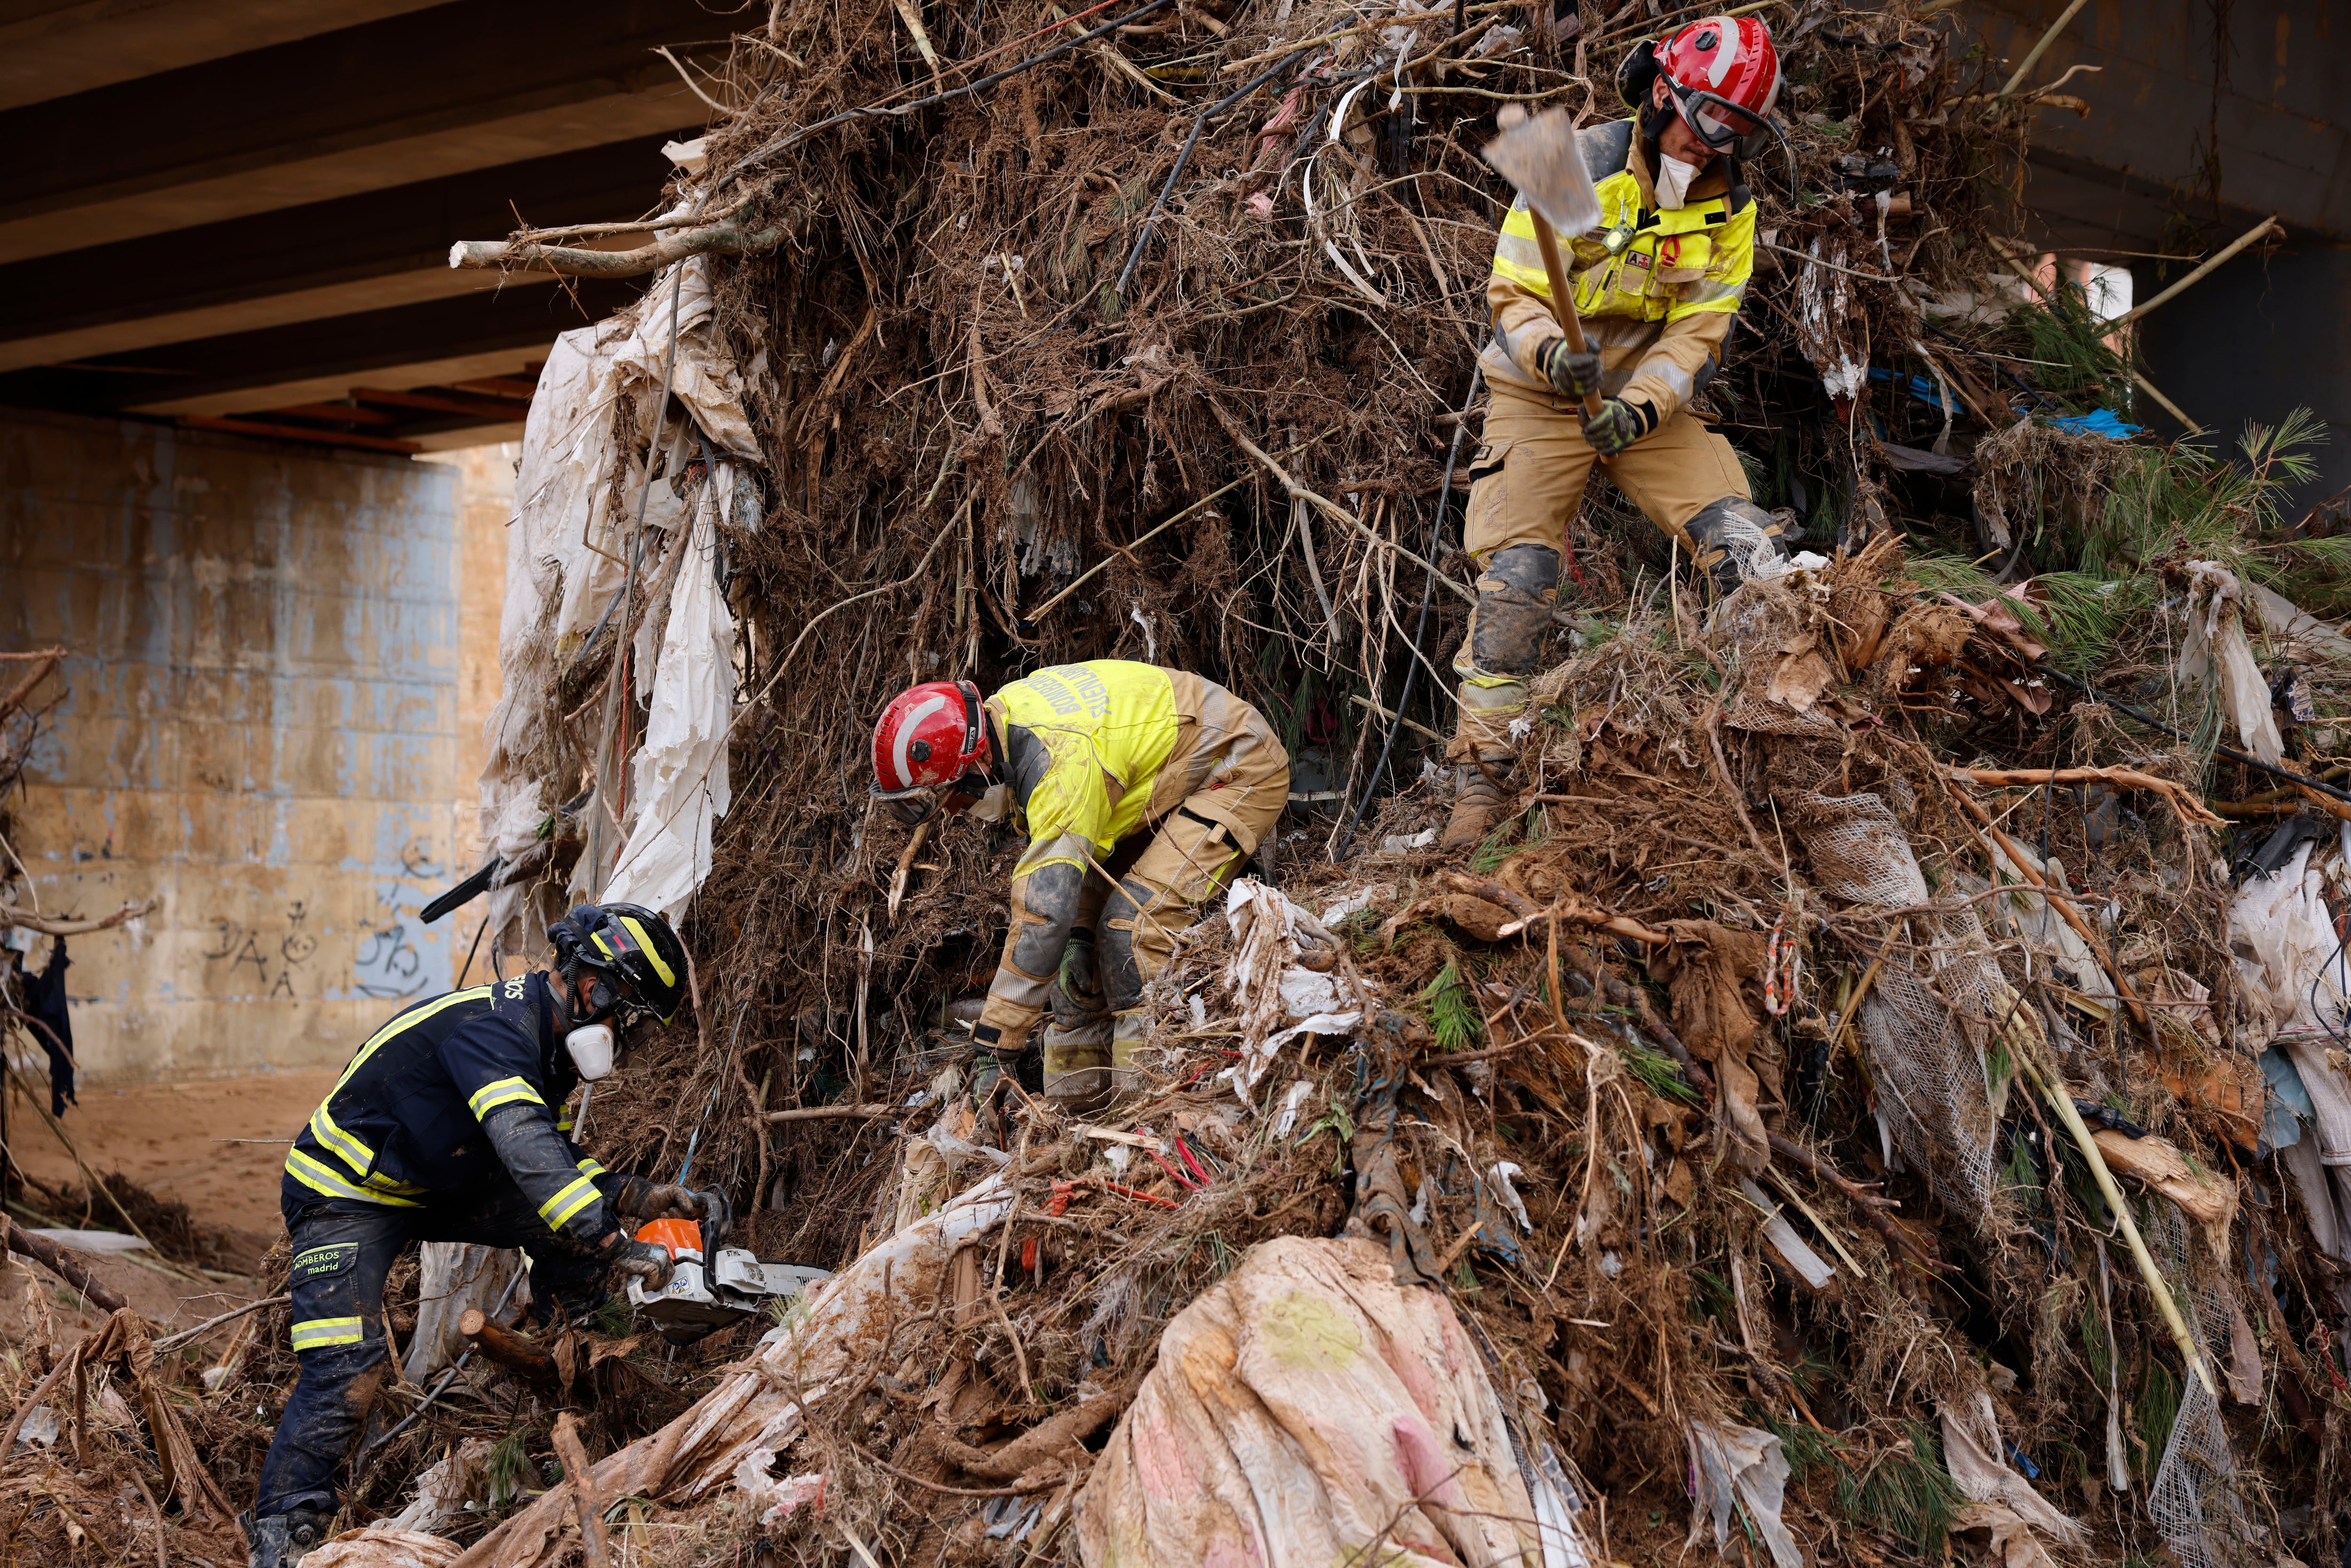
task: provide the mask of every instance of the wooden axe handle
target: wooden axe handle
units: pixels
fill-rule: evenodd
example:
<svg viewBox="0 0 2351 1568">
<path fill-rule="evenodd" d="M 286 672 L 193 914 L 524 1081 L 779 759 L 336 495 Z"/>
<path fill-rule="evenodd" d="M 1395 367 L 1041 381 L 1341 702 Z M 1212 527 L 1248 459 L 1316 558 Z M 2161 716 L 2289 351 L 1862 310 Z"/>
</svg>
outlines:
<svg viewBox="0 0 2351 1568">
<path fill-rule="evenodd" d="M 1572 351 L 1581 354 L 1589 351 L 1553 230 L 1541 214 L 1529 211 L 1551 291 L 1552 308 Z M 1585 393 L 1582 402 L 1586 419 L 1595 416 L 1601 412 L 1601 398 L 1596 391 Z"/>
</svg>

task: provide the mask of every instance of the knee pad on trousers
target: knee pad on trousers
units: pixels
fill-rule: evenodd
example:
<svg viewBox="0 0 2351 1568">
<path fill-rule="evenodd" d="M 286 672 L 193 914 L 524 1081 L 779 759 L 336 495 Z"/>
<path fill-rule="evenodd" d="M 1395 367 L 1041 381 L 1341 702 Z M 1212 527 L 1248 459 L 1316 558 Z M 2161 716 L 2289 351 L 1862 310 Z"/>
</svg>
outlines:
<svg viewBox="0 0 2351 1568">
<path fill-rule="evenodd" d="M 1778 525 L 1767 511 L 1748 498 L 1727 496 L 1706 505 L 1686 525 L 1698 563 L 1707 569 L 1719 593 L 1729 594 L 1743 582 L 1774 575 L 1785 553 L 1777 537 Z"/>
<path fill-rule="evenodd" d="M 1556 550 L 1539 545 L 1512 545 L 1498 550 L 1489 559 L 1478 580 L 1478 596 L 1467 653 L 1477 670 L 1489 674 L 1522 676 L 1531 673 L 1539 661 L 1542 643 L 1551 627 L 1555 591 L 1560 575 L 1560 555 Z"/>
<path fill-rule="evenodd" d="M 1136 949 L 1138 922 L 1153 917 L 1147 913 L 1158 897 L 1158 891 L 1134 877 L 1126 877 L 1112 890 L 1104 908 L 1102 940 L 1097 957 L 1105 1000 L 1113 1011 L 1133 1008 L 1139 1002 L 1145 979 L 1142 958 Z"/>
</svg>

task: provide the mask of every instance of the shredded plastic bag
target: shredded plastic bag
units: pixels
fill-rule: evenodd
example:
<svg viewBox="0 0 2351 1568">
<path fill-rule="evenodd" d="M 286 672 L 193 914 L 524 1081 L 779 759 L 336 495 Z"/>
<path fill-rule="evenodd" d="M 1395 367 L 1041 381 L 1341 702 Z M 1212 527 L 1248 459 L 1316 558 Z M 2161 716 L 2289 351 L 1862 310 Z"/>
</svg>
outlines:
<svg viewBox="0 0 2351 1568">
<path fill-rule="evenodd" d="M 1698 1545 L 1709 1520 L 1718 1554 L 1728 1557 L 1729 1523 L 1734 1502 L 1765 1542 L 1776 1568 L 1804 1568 L 1805 1556 L 1782 1521 L 1784 1489 L 1791 1469 L 1779 1439 L 1767 1432 L 1738 1424 L 1698 1421 L 1687 1429 L 1696 1482 L 1690 1531 L 1685 1549 Z"/>
<path fill-rule="evenodd" d="M 2263 761 L 2275 766 L 2283 759 L 2283 742 L 2273 714 L 2268 684 L 2252 652 L 2242 622 L 2243 591 L 2236 575 L 2212 560 L 2190 560 L 2185 566 L 2189 579 L 2188 633 L 2180 655 L 2179 672 L 2183 682 L 2209 684 L 2247 749 Z"/>
</svg>

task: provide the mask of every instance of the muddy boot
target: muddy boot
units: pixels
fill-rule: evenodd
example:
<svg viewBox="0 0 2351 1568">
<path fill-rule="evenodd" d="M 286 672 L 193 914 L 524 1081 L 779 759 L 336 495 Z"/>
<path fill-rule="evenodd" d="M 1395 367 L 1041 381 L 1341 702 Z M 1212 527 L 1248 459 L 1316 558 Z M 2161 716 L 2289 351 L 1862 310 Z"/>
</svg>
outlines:
<svg viewBox="0 0 2351 1568">
<path fill-rule="evenodd" d="M 1115 1100 L 1142 1087 L 1139 1062 L 1149 1017 L 1147 1010 L 1136 1009 L 1115 1014 L 1111 1044 L 1110 1098 Z"/>
<path fill-rule="evenodd" d="M 329 1515 L 312 1511 L 298 1510 L 257 1520 L 250 1511 L 239 1518 L 248 1539 L 248 1568 L 294 1568 L 309 1551 L 326 1540 L 331 1521 Z"/>
<path fill-rule="evenodd" d="M 1111 1087 L 1112 1021 L 1106 1016 L 1076 1028 L 1048 1026 L 1042 1033 L 1043 1090 L 1047 1103 L 1057 1111 L 1078 1115 L 1091 1114 L 1108 1100 Z"/>
<path fill-rule="evenodd" d="M 1771 515 L 1744 497 L 1724 497 L 1702 507 L 1687 524 L 1694 560 L 1707 572 L 1715 600 L 1725 599 L 1748 581 L 1775 576 L 1785 570 L 1786 551 L 1779 538 L 1781 527 Z"/>
<path fill-rule="evenodd" d="M 1505 753 L 1484 758 L 1482 769 L 1475 760 L 1456 769 L 1456 793 L 1451 813 L 1439 841 L 1440 848 L 1458 851 L 1473 849 L 1484 841 L 1509 804 L 1516 756 Z"/>
</svg>

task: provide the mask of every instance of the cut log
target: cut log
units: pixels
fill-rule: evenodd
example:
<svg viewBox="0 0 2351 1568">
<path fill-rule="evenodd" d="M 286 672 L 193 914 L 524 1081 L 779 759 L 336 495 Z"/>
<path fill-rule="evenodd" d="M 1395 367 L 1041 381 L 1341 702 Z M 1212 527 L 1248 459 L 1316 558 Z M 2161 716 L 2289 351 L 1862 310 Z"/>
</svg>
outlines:
<svg viewBox="0 0 2351 1568">
<path fill-rule="evenodd" d="M 560 1375 L 552 1355 L 538 1343 L 490 1322 L 479 1309 L 467 1309 L 459 1319 L 460 1333 L 476 1344 L 485 1357 L 521 1377 L 552 1387 L 560 1385 Z"/>
</svg>

